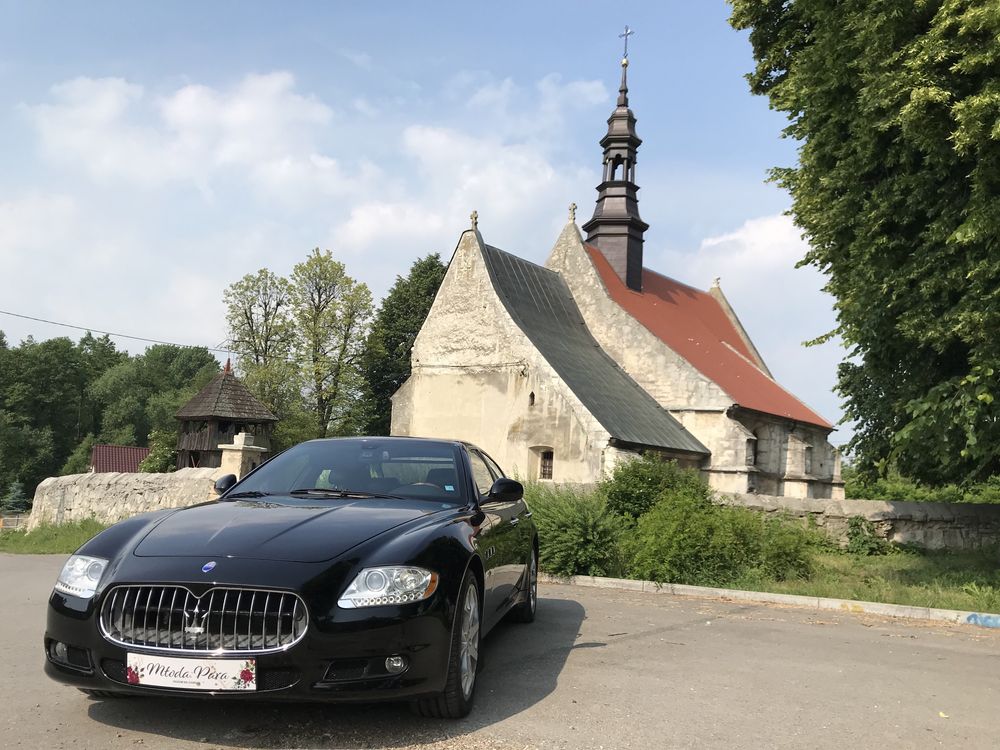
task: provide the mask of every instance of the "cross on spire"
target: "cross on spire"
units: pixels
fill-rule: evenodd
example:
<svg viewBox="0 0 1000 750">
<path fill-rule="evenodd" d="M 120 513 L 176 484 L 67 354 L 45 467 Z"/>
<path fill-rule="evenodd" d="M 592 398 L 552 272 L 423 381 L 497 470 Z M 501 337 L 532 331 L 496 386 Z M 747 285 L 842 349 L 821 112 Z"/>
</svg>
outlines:
<svg viewBox="0 0 1000 750">
<path fill-rule="evenodd" d="M 623 61 L 628 59 L 628 38 L 635 33 L 628 25 L 625 25 L 623 34 L 619 34 L 619 38 L 624 38 L 624 50 Z"/>
</svg>

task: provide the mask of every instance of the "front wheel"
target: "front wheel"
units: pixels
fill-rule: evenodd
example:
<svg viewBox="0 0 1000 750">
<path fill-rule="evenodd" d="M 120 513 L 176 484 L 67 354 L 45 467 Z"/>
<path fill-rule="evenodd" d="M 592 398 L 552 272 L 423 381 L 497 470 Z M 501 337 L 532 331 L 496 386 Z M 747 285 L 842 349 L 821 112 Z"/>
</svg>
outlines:
<svg viewBox="0 0 1000 750">
<path fill-rule="evenodd" d="M 534 621 L 537 607 L 538 563 L 538 554 L 537 549 L 533 547 L 525 574 L 527 578 L 527 591 L 525 601 L 512 608 L 509 616 L 512 621 L 522 623 L 530 623 Z"/>
<path fill-rule="evenodd" d="M 479 663 L 479 655 L 481 640 L 481 618 L 479 585 L 473 572 L 468 569 L 461 585 L 456 614 L 452 630 L 450 652 L 445 690 L 441 695 L 418 700 L 414 705 L 416 712 L 423 716 L 435 718 L 461 718 L 466 716 L 471 709 Z"/>
</svg>

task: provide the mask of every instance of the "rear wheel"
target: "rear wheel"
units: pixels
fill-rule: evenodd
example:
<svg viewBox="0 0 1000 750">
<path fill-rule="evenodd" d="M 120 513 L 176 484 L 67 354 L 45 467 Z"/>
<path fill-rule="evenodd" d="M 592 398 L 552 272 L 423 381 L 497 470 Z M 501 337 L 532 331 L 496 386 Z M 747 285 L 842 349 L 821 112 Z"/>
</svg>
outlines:
<svg viewBox="0 0 1000 750">
<path fill-rule="evenodd" d="M 414 704 L 415 711 L 422 716 L 437 718 L 461 718 L 467 715 L 471 708 L 480 660 L 481 628 L 480 593 L 475 575 L 470 569 L 463 580 L 458 600 L 458 610 L 453 623 L 447 678 L 444 692 L 437 696 L 421 699 Z"/>
<path fill-rule="evenodd" d="M 512 608 L 509 616 L 512 621 L 522 623 L 529 623 L 534 622 L 537 605 L 538 561 L 537 549 L 533 547 L 531 553 L 526 572 L 528 586 L 525 601 Z"/>
</svg>

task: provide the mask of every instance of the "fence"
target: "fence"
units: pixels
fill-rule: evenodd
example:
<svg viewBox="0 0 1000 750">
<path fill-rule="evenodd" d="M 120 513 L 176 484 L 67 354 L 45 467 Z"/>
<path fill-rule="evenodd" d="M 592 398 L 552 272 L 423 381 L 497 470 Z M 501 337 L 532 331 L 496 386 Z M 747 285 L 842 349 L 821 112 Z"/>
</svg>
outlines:
<svg viewBox="0 0 1000 750">
<path fill-rule="evenodd" d="M 17 514 L 17 515 L 0 516 L 0 532 L 7 530 L 25 529 L 27 523 L 28 515 Z"/>
</svg>

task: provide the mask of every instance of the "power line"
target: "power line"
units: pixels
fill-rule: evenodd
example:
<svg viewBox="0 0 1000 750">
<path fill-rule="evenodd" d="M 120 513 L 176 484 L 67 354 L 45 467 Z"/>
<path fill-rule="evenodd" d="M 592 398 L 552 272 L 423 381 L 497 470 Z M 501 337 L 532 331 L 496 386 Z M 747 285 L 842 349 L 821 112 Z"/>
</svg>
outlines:
<svg viewBox="0 0 1000 750">
<path fill-rule="evenodd" d="M 206 347 L 188 344 L 180 344 L 173 342 L 131 335 L 100 330 L 95 328 L 70 324 L 7 311 L 0 309 L 0 314 L 47 324 L 104 335 L 117 338 L 122 338 L 149 343 L 173 346 L 184 348 L 201 348 L 213 352 L 230 353 L 230 349 Z"/>
</svg>

